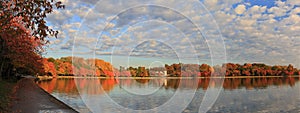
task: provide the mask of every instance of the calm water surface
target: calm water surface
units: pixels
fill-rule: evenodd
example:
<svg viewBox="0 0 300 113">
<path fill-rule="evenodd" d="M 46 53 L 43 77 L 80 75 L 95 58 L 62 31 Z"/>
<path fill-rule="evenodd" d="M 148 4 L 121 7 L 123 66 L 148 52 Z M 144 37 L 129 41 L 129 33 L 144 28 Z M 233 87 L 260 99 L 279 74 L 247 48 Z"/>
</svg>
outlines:
<svg viewBox="0 0 300 113">
<path fill-rule="evenodd" d="M 176 97 L 175 103 L 171 103 L 173 107 L 166 108 L 165 111 L 156 111 L 159 112 L 166 112 L 183 106 L 183 109 L 176 112 L 198 112 L 199 107 L 208 88 L 210 80 L 209 78 L 201 79 L 170 79 L 164 78 L 142 79 L 113 79 L 105 78 L 107 79 L 95 78 L 60 78 L 58 79 L 54 79 L 50 81 L 43 81 L 38 83 L 43 89 L 72 107 L 81 112 L 124 112 L 119 108 L 125 108 L 131 110 L 148 110 L 170 104 L 168 102 Z M 221 92 L 213 106 L 208 112 L 293 112 L 297 113 L 300 112 L 300 88 L 299 77 L 275 77 L 271 78 L 225 78 L 222 87 L 216 87 L 216 89 L 220 88 Z M 182 95 L 175 96 L 180 93 Z"/>
</svg>

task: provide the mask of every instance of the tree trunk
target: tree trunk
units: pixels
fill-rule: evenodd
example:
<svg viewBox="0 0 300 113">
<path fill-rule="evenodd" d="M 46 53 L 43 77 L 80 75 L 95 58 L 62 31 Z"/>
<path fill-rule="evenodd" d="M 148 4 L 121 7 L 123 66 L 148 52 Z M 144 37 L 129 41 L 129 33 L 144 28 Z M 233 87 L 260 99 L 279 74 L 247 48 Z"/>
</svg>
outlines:
<svg viewBox="0 0 300 113">
<path fill-rule="evenodd" d="M 12 71 L 11 66 L 12 65 L 8 64 L 7 65 L 6 69 L 7 67 L 6 72 L 7 73 L 3 76 L 7 76 L 4 78 L 8 79 L 12 78 L 11 77 L 10 73 L 11 75 L 11 69 Z"/>
<path fill-rule="evenodd" d="M 2 77 L 3 70 L 4 62 L 1 62 L 0 73 L 0 80 L 1 82 L 3 75 Z"/>
<path fill-rule="evenodd" d="M 3 39 L 2 38 L 1 33 L 0 36 L 0 45 L 1 43 L 0 50 L 0 61 L 1 65 L 0 70 L 0 78 L 2 81 L 3 74 L 4 60 L 4 58 L 3 57 L 5 44 Z"/>
<path fill-rule="evenodd" d="M 2 68 L 2 78 L 4 79 L 8 79 L 9 77 L 10 72 L 9 74 L 10 68 L 10 64 L 4 61 L 3 60 L 4 64 Z"/>
<path fill-rule="evenodd" d="M 4 61 L 1 61 L 0 74 L 0 79 L 1 81 L 3 76 L 2 75 L 3 72 L 1 71 L 3 71 Z"/>
</svg>

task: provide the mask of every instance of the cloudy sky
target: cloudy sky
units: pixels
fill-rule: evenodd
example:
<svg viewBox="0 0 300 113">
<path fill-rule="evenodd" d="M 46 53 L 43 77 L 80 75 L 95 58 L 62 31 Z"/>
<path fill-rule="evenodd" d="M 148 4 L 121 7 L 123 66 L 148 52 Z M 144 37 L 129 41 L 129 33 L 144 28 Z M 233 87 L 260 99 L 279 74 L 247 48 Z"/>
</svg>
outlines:
<svg viewBox="0 0 300 113">
<path fill-rule="evenodd" d="M 96 57 L 107 61 L 113 63 L 115 67 L 129 65 L 138 66 L 162 65 L 180 62 L 187 63 L 197 63 L 220 64 L 226 62 L 242 63 L 249 62 L 261 62 L 272 65 L 283 65 L 292 64 L 299 68 L 300 64 L 300 0 L 202 0 L 198 1 L 194 0 L 154 0 L 150 1 L 146 0 L 61 0 L 67 7 L 63 10 L 58 10 L 48 16 L 47 20 L 48 24 L 53 28 L 60 31 L 58 39 L 50 39 L 51 43 L 48 48 L 45 57 L 53 57 L 57 58 L 65 56 L 81 56 L 87 58 L 91 58 Z"/>
</svg>

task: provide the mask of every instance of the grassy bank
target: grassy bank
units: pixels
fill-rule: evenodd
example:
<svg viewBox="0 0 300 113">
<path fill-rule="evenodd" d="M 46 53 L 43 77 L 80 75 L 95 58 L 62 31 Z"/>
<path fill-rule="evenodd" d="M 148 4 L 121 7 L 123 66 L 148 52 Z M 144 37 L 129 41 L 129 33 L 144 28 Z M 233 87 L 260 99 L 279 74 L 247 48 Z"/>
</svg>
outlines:
<svg viewBox="0 0 300 113">
<path fill-rule="evenodd" d="M 4 80 L 0 80 L 0 111 L 1 113 L 4 112 L 8 112 L 10 111 L 9 107 L 10 109 L 9 103 L 10 105 L 11 101 L 10 95 L 11 95 L 15 85 L 16 85 L 16 82 L 12 82 Z"/>
</svg>

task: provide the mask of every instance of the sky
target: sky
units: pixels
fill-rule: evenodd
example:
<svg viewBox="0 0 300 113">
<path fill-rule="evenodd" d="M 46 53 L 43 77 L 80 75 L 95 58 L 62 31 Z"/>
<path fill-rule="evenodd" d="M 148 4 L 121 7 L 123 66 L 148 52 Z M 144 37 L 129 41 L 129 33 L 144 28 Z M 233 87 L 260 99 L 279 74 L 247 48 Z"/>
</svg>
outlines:
<svg viewBox="0 0 300 113">
<path fill-rule="evenodd" d="M 178 62 L 199 64 L 206 63 L 212 65 L 220 64 L 230 62 L 243 64 L 247 62 L 254 63 L 263 63 L 271 65 L 285 65 L 292 64 L 300 69 L 300 0 L 191 0 L 150 0 L 60 0 L 66 5 L 66 9 L 55 11 L 47 17 L 47 24 L 52 28 L 60 32 L 57 39 L 51 38 L 46 52 L 43 56 L 57 58 L 67 56 L 78 56 L 86 58 L 99 58 L 112 63 L 115 67 L 122 66 L 161 66 Z"/>
</svg>

